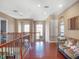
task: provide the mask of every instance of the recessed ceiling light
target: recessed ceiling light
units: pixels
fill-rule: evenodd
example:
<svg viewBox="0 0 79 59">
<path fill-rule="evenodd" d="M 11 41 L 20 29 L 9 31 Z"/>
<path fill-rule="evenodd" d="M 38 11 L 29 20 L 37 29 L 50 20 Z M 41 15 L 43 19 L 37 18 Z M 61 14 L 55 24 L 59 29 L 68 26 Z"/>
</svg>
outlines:
<svg viewBox="0 0 79 59">
<path fill-rule="evenodd" d="M 19 10 L 12 10 L 13 12 L 19 14 L 17 15 L 23 16 L 23 13 L 18 11 Z"/>
<path fill-rule="evenodd" d="M 49 8 L 49 6 L 44 6 L 44 8 Z"/>
<path fill-rule="evenodd" d="M 44 12 L 44 15 L 48 14 L 46 13 L 48 12 Z"/>
<path fill-rule="evenodd" d="M 64 6 L 62 5 L 61 3 L 59 6 L 60 8 Z"/>
<path fill-rule="evenodd" d="M 38 6 L 39 7 L 41 7 L 40 3 Z"/>
<path fill-rule="evenodd" d="M 18 10 L 13 10 L 13 12 L 18 12 Z"/>
<path fill-rule="evenodd" d="M 21 12 L 17 13 L 21 16 L 23 16 L 23 13 Z"/>
</svg>

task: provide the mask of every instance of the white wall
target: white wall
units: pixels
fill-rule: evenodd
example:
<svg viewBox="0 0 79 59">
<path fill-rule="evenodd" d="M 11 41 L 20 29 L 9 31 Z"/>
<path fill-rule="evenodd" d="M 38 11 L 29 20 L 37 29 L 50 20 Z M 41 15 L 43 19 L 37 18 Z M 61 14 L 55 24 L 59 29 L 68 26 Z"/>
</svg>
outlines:
<svg viewBox="0 0 79 59">
<path fill-rule="evenodd" d="M 63 16 L 65 25 L 65 37 L 70 38 L 74 38 L 79 40 L 79 30 L 70 30 L 68 29 L 69 25 L 67 24 L 70 22 L 68 22 L 70 18 L 77 16 L 79 16 L 79 2 L 76 3 L 76 4 L 72 6 L 67 10 L 60 15 L 59 14 L 60 17 Z M 59 20 L 60 22 L 60 19 Z M 78 25 L 79 25 L 79 24 L 78 23 Z"/>
<path fill-rule="evenodd" d="M 0 19 L 2 20 L 6 20 L 7 24 L 7 32 L 15 32 L 15 19 L 9 16 L 4 13 L 0 12 Z"/>
<path fill-rule="evenodd" d="M 48 42 L 50 41 L 49 35 L 50 37 L 49 32 L 49 22 L 47 20 L 46 22 L 45 25 L 46 23 L 45 30 L 45 41 Z"/>
<path fill-rule="evenodd" d="M 50 22 L 50 41 L 55 41 L 58 35 L 58 20 L 54 19 L 53 18 Z"/>
</svg>

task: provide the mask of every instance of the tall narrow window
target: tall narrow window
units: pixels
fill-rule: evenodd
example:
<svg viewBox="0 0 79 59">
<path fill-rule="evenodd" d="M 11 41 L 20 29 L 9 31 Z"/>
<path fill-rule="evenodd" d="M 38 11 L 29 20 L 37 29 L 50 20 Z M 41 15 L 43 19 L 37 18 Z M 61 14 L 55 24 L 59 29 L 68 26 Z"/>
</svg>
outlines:
<svg viewBox="0 0 79 59">
<path fill-rule="evenodd" d="M 4 32 L 6 33 L 6 20 L 1 20 L 1 33 L 5 33 Z M 1 34 L 1 42 L 2 44 L 6 42 L 6 34 Z"/>
<path fill-rule="evenodd" d="M 25 24 L 24 27 L 24 32 L 30 32 L 30 24 Z"/>
<path fill-rule="evenodd" d="M 21 32 L 21 23 L 18 23 L 18 32 Z"/>
<path fill-rule="evenodd" d="M 64 22 L 61 22 L 60 25 L 60 36 L 64 36 Z"/>
</svg>

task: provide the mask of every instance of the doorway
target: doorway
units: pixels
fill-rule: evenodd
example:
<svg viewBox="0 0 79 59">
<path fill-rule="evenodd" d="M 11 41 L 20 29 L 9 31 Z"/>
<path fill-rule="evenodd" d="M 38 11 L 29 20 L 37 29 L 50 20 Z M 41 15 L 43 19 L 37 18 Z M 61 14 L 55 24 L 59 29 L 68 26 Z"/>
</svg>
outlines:
<svg viewBox="0 0 79 59">
<path fill-rule="evenodd" d="M 37 24 L 35 25 L 36 27 L 35 26 L 36 33 L 35 37 L 36 41 L 43 41 L 44 39 L 44 28 L 43 24 L 39 23 L 41 24 Z"/>
</svg>

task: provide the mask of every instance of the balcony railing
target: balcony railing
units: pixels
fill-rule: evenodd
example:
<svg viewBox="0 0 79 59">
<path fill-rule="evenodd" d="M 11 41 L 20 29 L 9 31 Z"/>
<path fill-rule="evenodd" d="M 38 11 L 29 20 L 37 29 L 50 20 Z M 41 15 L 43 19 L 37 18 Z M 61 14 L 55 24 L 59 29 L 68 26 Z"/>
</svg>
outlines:
<svg viewBox="0 0 79 59">
<path fill-rule="evenodd" d="M 1 39 L 0 44 L 1 42 L 0 47 L 0 59 L 24 59 L 24 54 L 29 50 L 30 44 L 30 33 L 0 33 L 0 41 Z"/>
<path fill-rule="evenodd" d="M 0 59 L 28 59 L 26 58 L 27 52 L 29 55 L 29 51 L 31 46 L 31 42 L 34 35 L 37 35 L 35 34 L 39 32 L 29 32 L 27 33 L 23 32 L 21 33 L 0 33 Z M 39 34 L 40 36 L 40 33 Z"/>
</svg>

